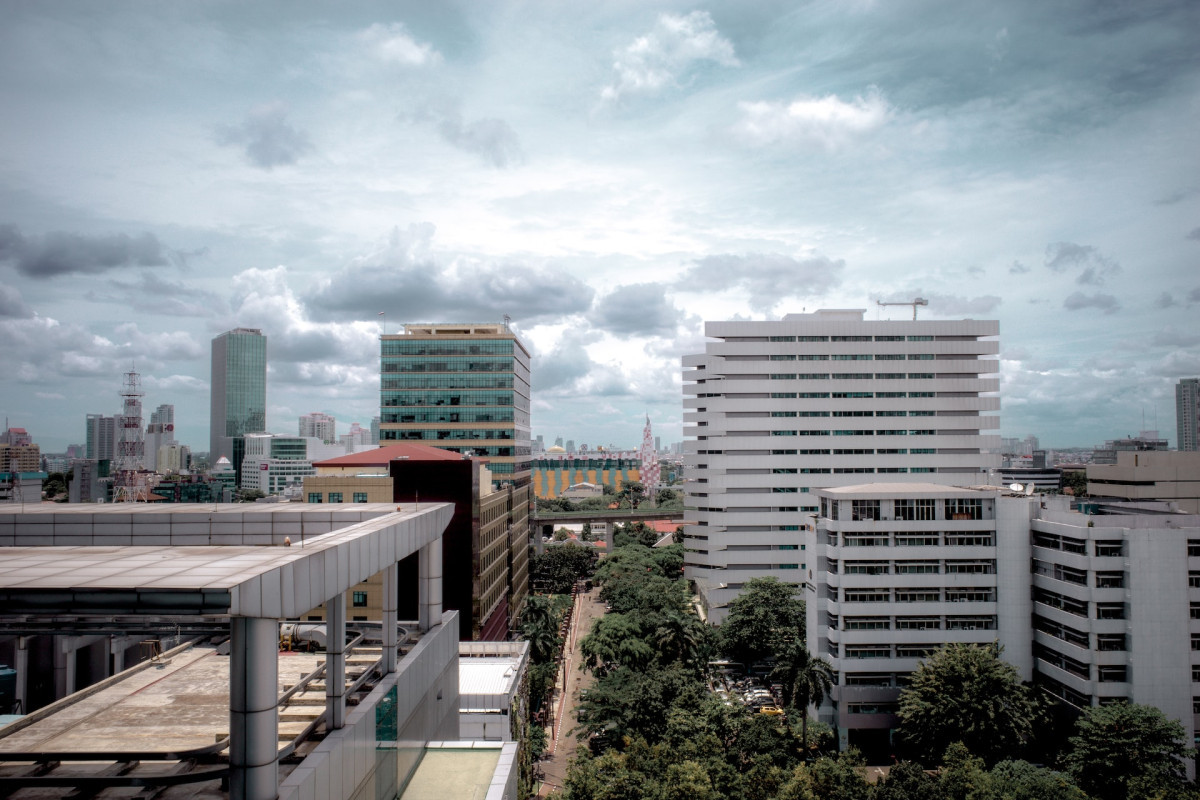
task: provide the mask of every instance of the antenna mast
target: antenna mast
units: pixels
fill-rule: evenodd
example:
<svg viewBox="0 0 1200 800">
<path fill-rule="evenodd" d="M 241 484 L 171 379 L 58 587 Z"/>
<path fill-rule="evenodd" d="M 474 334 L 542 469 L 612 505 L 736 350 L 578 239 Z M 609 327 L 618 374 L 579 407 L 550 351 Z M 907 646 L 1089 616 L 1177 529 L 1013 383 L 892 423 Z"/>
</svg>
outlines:
<svg viewBox="0 0 1200 800">
<path fill-rule="evenodd" d="M 124 374 L 123 388 L 120 393 L 123 399 L 123 413 L 118 419 L 119 438 L 117 452 L 116 480 L 114 487 L 114 502 L 147 502 L 148 490 L 144 477 L 140 474 L 144 464 L 144 434 L 142 426 L 141 398 L 145 395 L 140 389 L 139 373 L 132 370 Z"/>
<path fill-rule="evenodd" d="M 877 300 L 877 305 L 881 306 L 911 306 L 913 310 L 913 320 L 917 320 L 917 306 L 928 306 L 928 300 L 924 298 L 918 297 L 909 302 L 885 302 Z"/>
</svg>

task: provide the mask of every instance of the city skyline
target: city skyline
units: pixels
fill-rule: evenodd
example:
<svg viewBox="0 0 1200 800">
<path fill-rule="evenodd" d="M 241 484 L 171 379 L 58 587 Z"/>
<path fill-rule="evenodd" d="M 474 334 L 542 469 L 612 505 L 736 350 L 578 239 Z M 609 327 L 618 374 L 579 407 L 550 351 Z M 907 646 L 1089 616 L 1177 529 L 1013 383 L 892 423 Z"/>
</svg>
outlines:
<svg viewBox="0 0 1200 800">
<path fill-rule="evenodd" d="M 680 357 L 703 349 L 703 320 L 770 319 L 820 308 L 865 308 L 869 319 L 911 319 L 912 308 L 876 304 L 926 298 L 919 319 L 999 319 L 1002 437 L 1038 436 L 1046 448 L 1092 445 L 1154 427 L 1175 444 L 1174 384 L 1200 374 L 1195 314 L 1200 304 L 1200 189 L 1195 149 L 1200 71 L 1193 53 L 1200 8 L 1185 1 L 1123 7 L 1081 2 L 985 5 L 618 3 L 586 8 L 368 2 L 345 8 L 277 4 L 174 6 L 69 2 L 6 7 L 0 32 L 0 96 L 10 111 L 0 166 L 0 410 L 51 453 L 83 440 L 85 414 L 117 414 L 121 373 L 137 368 L 149 406 L 176 405 L 176 439 L 200 451 L 208 439 L 209 341 L 225 329 L 259 327 L 271 340 L 266 429 L 290 432 L 300 414 L 318 411 L 365 425 L 378 413 L 378 336 L 408 322 L 511 322 L 532 353 L 533 432 L 635 446 L 647 412 L 664 441 L 681 440 Z"/>
</svg>

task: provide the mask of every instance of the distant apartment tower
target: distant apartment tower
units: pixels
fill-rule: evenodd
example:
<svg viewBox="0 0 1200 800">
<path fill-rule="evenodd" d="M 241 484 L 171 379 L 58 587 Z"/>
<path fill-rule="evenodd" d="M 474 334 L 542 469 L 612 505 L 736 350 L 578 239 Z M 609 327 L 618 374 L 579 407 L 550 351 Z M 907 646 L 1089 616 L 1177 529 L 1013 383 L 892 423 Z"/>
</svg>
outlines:
<svg viewBox="0 0 1200 800">
<path fill-rule="evenodd" d="M 997 321 L 866 321 L 862 310 L 822 310 L 814 313 L 786 315 L 782 320 L 706 322 L 706 352 L 684 357 L 685 464 L 688 476 L 686 504 L 695 523 L 685 527 L 685 574 L 696 583 L 712 622 L 722 622 L 727 607 L 750 578 L 771 576 L 801 582 L 803 528 L 818 511 L 815 489 L 871 482 L 957 484 L 987 483 L 988 471 L 1000 467 L 997 414 L 999 331 Z"/>
<path fill-rule="evenodd" d="M 266 360 L 267 338 L 260 329 L 238 328 L 221 334 L 212 340 L 211 374 L 210 463 L 215 463 L 221 457 L 229 458 L 239 469 L 240 444 L 234 442 L 249 433 L 259 433 L 266 431 Z"/>
<path fill-rule="evenodd" d="M 1200 451 L 1200 378 L 1184 378 L 1177 383 L 1176 390 L 1177 446 L 1180 451 Z"/>
<path fill-rule="evenodd" d="M 161 466 L 159 456 L 160 449 L 177 443 L 174 437 L 174 406 L 170 404 L 160 404 L 150 415 L 150 420 L 146 427 L 144 463 L 148 470 L 159 470 Z"/>
<path fill-rule="evenodd" d="M 485 459 L 496 482 L 529 486 L 531 462 L 530 396 L 530 357 L 526 348 L 506 324 L 407 324 L 401 334 L 382 335 L 380 442 L 415 441 Z"/>
<path fill-rule="evenodd" d="M 86 458 L 90 460 L 112 460 L 115 456 L 117 437 L 117 420 L 115 416 L 107 416 L 100 414 L 88 414 L 86 418 Z"/>
<path fill-rule="evenodd" d="M 337 442 L 336 429 L 336 419 L 331 415 L 319 412 L 299 416 L 298 436 L 316 438 L 327 444 Z"/>
</svg>

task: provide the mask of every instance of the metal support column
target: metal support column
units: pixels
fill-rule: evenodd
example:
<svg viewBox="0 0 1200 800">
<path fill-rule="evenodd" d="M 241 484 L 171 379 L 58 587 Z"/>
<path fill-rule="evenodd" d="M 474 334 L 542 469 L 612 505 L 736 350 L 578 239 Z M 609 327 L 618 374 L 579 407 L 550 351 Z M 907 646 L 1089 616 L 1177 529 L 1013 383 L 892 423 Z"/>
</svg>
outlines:
<svg viewBox="0 0 1200 800">
<path fill-rule="evenodd" d="M 326 725 L 329 730 L 344 728 L 346 713 L 345 693 L 346 673 L 345 653 L 346 633 L 346 606 L 344 593 L 326 601 L 326 690 Z"/>
<path fill-rule="evenodd" d="M 398 637 L 397 630 L 398 610 L 398 567 L 397 563 L 392 563 L 382 571 L 383 580 L 382 619 L 382 648 L 383 670 L 385 674 L 390 674 L 396 671 L 398 660 Z"/>
<path fill-rule="evenodd" d="M 278 780 L 277 752 L 278 748 L 278 621 L 271 619 L 234 617 L 231 621 L 232 637 L 230 659 L 230 771 L 229 792 L 231 800 L 271 800 L 277 796 Z"/>
<path fill-rule="evenodd" d="M 439 539 L 419 549 L 419 579 L 418 583 L 419 593 L 419 626 L 422 631 L 427 631 L 431 627 L 440 623 L 442 612 L 442 541 Z"/>
<path fill-rule="evenodd" d="M 16 677 L 15 697 L 20 707 L 20 714 L 29 714 L 28 691 L 29 653 L 28 646 L 30 637 L 20 636 L 17 638 L 15 663 Z"/>
</svg>

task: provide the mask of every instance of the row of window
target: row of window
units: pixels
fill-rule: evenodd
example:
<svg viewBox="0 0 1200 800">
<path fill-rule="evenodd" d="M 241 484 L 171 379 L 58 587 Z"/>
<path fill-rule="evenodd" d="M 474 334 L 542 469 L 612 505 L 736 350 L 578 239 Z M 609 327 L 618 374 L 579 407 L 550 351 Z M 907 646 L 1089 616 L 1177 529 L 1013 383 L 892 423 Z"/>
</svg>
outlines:
<svg viewBox="0 0 1200 800">
<path fill-rule="evenodd" d="M 772 361 L 793 361 L 797 360 L 810 361 L 832 361 L 911 360 L 917 361 L 926 360 L 934 360 L 938 357 L 933 354 L 771 354 L 768 359 Z M 756 358 L 753 356 L 744 357 L 727 356 L 726 361 L 738 361 Z M 974 356 L 965 356 L 951 356 L 951 358 L 958 358 L 976 360 Z"/>
<path fill-rule="evenodd" d="M 383 391 L 422 389 L 439 389 L 443 390 L 466 389 L 511 389 L 515 386 L 513 374 L 490 374 L 488 375 L 418 375 L 387 377 L 381 378 L 381 387 Z"/>
<path fill-rule="evenodd" d="M 784 430 L 770 430 L 770 436 L 861 436 L 884 435 L 937 435 L 938 431 L 934 429 L 895 430 L 845 429 L 786 429 Z M 745 436 L 762 435 L 761 431 L 736 431 L 730 430 L 728 436 Z M 967 431 L 972 434 L 977 431 Z"/>
<path fill-rule="evenodd" d="M 446 355 L 450 356 L 467 355 L 512 355 L 514 351 L 514 340 L 494 340 L 488 341 L 470 340 L 401 340 L 383 339 L 381 351 L 383 356 L 405 356 Z"/>
<path fill-rule="evenodd" d="M 896 500 L 893 504 L 893 515 L 900 520 L 935 520 L 939 504 L 946 520 L 980 520 L 984 518 L 984 508 L 982 498 L 950 498 L 939 501 L 927 499 Z M 883 510 L 882 501 L 875 499 L 851 500 L 850 509 L 850 520 L 855 521 L 879 521 Z M 821 514 L 832 520 L 839 520 L 843 501 L 821 499 Z"/>
<path fill-rule="evenodd" d="M 935 337 L 931 335 L 887 335 L 871 336 L 859 335 L 849 336 L 799 335 L 793 336 L 787 335 L 769 336 L 767 341 L 774 342 L 855 342 L 882 341 L 898 342 L 903 341 L 933 341 L 937 339 L 959 341 L 959 337 Z M 724 341 L 746 341 L 746 338 L 727 337 Z"/>
<path fill-rule="evenodd" d="M 937 588 L 907 589 L 897 589 L 893 592 L 890 588 L 854 589 L 845 589 L 841 591 L 841 602 L 871 603 L 876 602 L 895 602 L 899 603 L 912 602 L 928 603 L 945 602 L 995 602 L 995 589 L 987 587 L 964 587 L 962 588 L 948 588 L 943 591 Z M 828 587 L 831 600 L 838 600 L 838 588 Z"/>
<path fill-rule="evenodd" d="M 482 358 L 462 357 L 433 361 L 426 359 L 386 359 L 382 362 L 381 369 L 383 373 L 425 372 L 432 373 L 465 372 L 512 372 L 514 368 L 514 360 L 510 357 L 498 357 Z"/>
<path fill-rule="evenodd" d="M 837 380 L 842 379 L 857 380 L 931 380 L 936 377 L 935 373 L 794 373 L 770 373 L 767 377 L 771 380 Z M 971 378 L 979 377 L 974 373 L 965 373 L 962 377 Z M 744 379 L 751 379 L 755 376 L 745 376 Z"/>
<path fill-rule="evenodd" d="M 327 499 L 323 500 L 324 493 L 320 492 L 309 492 L 307 503 L 317 504 L 325 502 L 332 503 L 344 503 L 343 492 L 331 492 L 327 493 Z M 368 503 L 368 493 L 364 492 L 353 492 L 352 497 L 352 503 Z"/>
<path fill-rule="evenodd" d="M 937 396 L 935 392 L 929 391 L 890 392 L 878 391 L 844 392 L 771 392 L 768 396 L 772 399 L 860 399 L 883 398 L 932 398 Z"/>
<path fill-rule="evenodd" d="M 829 614 L 827 621 L 828 627 L 847 631 L 872 630 L 997 630 L 997 617 L 993 615 L 903 616 L 857 617 L 845 617 L 840 620 L 840 629 L 837 615 Z"/>
<path fill-rule="evenodd" d="M 424 429 L 410 430 L 391 431 L 397 435 L 388 438 L 399 440 L 509 440 L 514 438 L 514 431 L 510 429 L 454 429 L 444 430 Z"/>
<path fill-rule="evenodd" d="M 846 575 L 927 574 L 996 574 L 995 560 L 929 560 L 925 561 L 845 561 L 840 564 L 840 571 Z M 833 574 L 839 573 L 839 562 L 831 560 L 828 564 L 827 571 Z"/>
<path fill-rule="evenodd" d="M 883 547 L 893 545 L 899 547 L 926 546 L 994 546 L 994 535 L 989 531 L 958 531 L 954 532 L 923 532 L 917 533 L 899 532 L 895 533 L 865 532 L 841 533 L 841 543 L 842 547 Z M 834 533 L 828 543 L 833 544 L 838 543 Z"/>
<path fill-rule="evenodd" d="M 1033 546 L 1085 555 L 1088 553 L 1087 541 L 1067 536 L 1037 531 L 1033 531 Z M 1093 555 L 1100 557 L 1121 557 L 1125 555 L 1124 540 L 1098 540 L 1093 542 Z"/>
<path fill-rule="evenodd" d="M 1034 586 L 1033 591 L 1033 601 L 1064 611 L 1073 615 L 1085 618 L 1089 617 L 1089 602 L 1062 595 L 1044 588 Z M 1098 619 L 1126 619 L 1127 611 L 1125 603 L 1121 602 L 1095 602 L 1094 617 Z"/>
<path fill-rule="evenodd" d="M 381 403 L 382 407 L 410 406 L 514 406 L 514 392 L 474 391 L 464 390 L 462 391 L 389 391 L 381 393 Z"/>
<path fill-rule="evenodd" d="M 937 416 L 937 412 L 932 410 L 892 410 L 876 411 L 867 410 L 863 411 L 770 411 L 770 417 L 777 418 L 804 417 L 929 417 Z"/>
<path fill-rule="evenodd" d="M 1088 571 L 1070 566 L 1033 559 L 1031 568 L 1033 574 L 1039 575 L 1082 586 L 1088 586 Z M 1097 588 L 1125 588 L 1125 574 L 1120 571 L 1096 571 L 1093 576 L 1093 585 Z"/>
<path fill-rule="evenodd" d="M 404 424 L 437 422 L 444 423 L 513 422 L 514 418 L 513 409 L 463 410 L 451 411 L 443 408 L 438 410 L 420 411 L 384 412 L 381 416 L 381 421 L 385 423 L 400 423 Z"/>
</svg>

